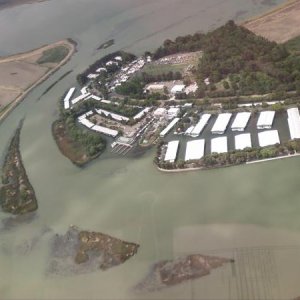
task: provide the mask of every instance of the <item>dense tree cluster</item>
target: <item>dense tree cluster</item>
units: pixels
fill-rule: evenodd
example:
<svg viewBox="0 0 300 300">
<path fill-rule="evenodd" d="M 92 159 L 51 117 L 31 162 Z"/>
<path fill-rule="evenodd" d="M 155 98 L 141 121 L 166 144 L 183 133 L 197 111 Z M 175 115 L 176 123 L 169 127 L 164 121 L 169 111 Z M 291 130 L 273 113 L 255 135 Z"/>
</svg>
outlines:
<svg viewBox="0 0 300 300">
<path fill-rule="evenodd" d="M 294 53 L 290 53 L 284 44 L 279 45 L 256 35 L 243 27 L 236 25 L 233 21 L 229 21 L 227 24 L 206 35 L 203 44 L 204 55 L 199 64 L 198 72 L 199 81 L 202 82 L 205 78 L 209 77 L 212 83 L 216 83 L 224 79 L 230 80 L 224 89 L 239 90 L 240 94 L 250 95 L 255 93 L 260 94 L 268 93 L 275 90 L 281 90 L 286 91 L 296 89 L 296 86 L 300 79 L 300 56 Z"/>
<path fill-rule="evenodd" d="M 158 59 L 168 55 L 170 55 L 178 53 L 191 52 L 195 51 L 202 50 L 205 37 L 205 34 L 201 33 L 195 33 L 194 35 L 190 35 L 177 37 L 174 41 L 170 40 L 171 39 L 166 40 L 162 46 L 157 49 L 153 55 L 153 59 Z"/>
</svg>

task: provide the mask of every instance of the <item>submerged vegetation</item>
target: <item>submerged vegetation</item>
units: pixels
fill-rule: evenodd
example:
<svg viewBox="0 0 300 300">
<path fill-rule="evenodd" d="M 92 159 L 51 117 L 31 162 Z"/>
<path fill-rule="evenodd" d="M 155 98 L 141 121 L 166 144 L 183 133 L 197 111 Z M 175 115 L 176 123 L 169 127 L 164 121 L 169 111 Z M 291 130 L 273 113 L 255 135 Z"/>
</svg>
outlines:
<svg viewBox="0 0 300 300">
<path fill-rule="evenodd" d="M 11 141 L 4 163 L 2 173 L 2 186 L 0 190 L 0 201 L 3 211 L 14 214 L 19 215 L 31 212 L 37 210 L 38 206 L 37 201 L 34 190 L 27 176 L 26 171 L 23 164 L 21 155 L 19 147 L 20 147 L 20 134 L 22 126 L 20 125 Z"/>
</svg>

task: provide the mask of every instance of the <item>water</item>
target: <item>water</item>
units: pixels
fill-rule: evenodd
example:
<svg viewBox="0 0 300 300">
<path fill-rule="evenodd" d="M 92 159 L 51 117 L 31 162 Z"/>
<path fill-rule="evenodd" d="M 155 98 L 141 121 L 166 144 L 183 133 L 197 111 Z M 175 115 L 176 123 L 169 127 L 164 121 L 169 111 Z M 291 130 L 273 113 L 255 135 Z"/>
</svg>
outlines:
<svg viewBox="0 0 300 300">
<path fill-rule="evenodd" d="M 147 49 L 153 49 L 165 39 L 201 30 L 206 31 L 245 11 L 244 18 L 270 8 L 253 1 L 216 0 L 212 1 L 140 0 L 105 1 L 101 0 L 52 0 L 44 3 L 22 6 L 0 12 L 0 54 L 21 52 L 69 36 L 78 42 L 78 51 L 70 62 L 30 94 L 0 126 L 0 152 L 2 157 L 13 132 L 16 128 L 20 119 L 25 118 L 21 139 L 21 151 L 26 169 L 39 201 L 37 216 L 32 223 L 1 233 L 0 252 L 0 298 L 11 299 L 25 298 L 46 299 L 88 298 L 96 299 L 292 299 L 300 294 L 297 280 L 300 274 L 299 261 L 300 234 L 298 172 L 299 158 L 268 163 L 202 172 L 175 174 L 164 174 L 157 171 L 152 162 L 155 150 L 151 150 L 137 159 L 111 158 L 108 154 L 97 160 L 84 169 L 78 169 L 60 154 L 51 135 L 51 125 L 57 116 L 57 100 L 75 81 L 76 74 L 99 57 L 111 51 L 122 48 L 141 53 Z M 53 233 L 65 233 L 71 223 L 88 230 L 98 231 L 141 244 L 138 254 L 123 265 L 106 271 L 75 277 L 46 277 L 45 272 L 48 261 L 49 240 Z M 236 258 L 236 271 L 229 266 L 217 270 L 208 277 L 151 294 L 134 295 L 131 288 L 147 274 L 149 266 L 157 261 L 191 253 L 199 253 Z M 97 46 L 113 37 L 117 43 L 107 50 L 96 52 Z M 69 70 L 74 70 L 42 97 L 43 92 L 62 75 Z M 41 237 L 31 251 L 26 248 L 27 243 L 36 237 Z M 40 234 L 48 227 L 52 232 Z M 5 219 L 7 215 L 0 213 L 0 220 Z"/>
</svg>

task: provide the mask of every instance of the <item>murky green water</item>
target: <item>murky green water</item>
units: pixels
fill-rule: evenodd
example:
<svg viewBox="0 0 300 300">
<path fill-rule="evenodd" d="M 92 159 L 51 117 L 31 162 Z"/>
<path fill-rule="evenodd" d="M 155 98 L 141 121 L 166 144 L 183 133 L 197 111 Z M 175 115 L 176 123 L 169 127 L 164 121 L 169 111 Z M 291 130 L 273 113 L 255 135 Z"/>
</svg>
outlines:
<svg viewBox="0 0 300 300">
<path fill-rule="evenodd" d="M 160 174 L 152 164 L 154 149 L 137 159 L 111 158 L 108 154 L 81 171 L 60 154 L 51 136 L 51 125 L 57 114 L 57 100 L 75 81 L 76 74 L 106 52 L 124 47 L 137 53 L 158 46 L 165 38 L 212 28 L 235 16 L 238 12 L 247 11 L 245 17 L 269 9 L 255 1 L 242 0 L 238 1 L 165 0 L 161 1 L 53 0 L 40 4 L 23 6 L 0 12 L 0 54 L 20 52 L 65 37 L 72 37 L 78 41 L 78 52 L 69 63 L 30 94 L 0 126 L 0 152 L 2 157 L 10 138 L 20 119 L 25 118 L 21 139 L 21 149 L 25 166 L 39 201 L 39 208 L 36 219 L 31 223 L 0 234 L 0 299 L 67 299 L 72 298 L 87 299 L 290 299 L 300 295 L 298 280 L 300 273 L 300 223 L 299 170 L 300 162 L 298 158 L 219 170 L 178 174 Z M 101 231 L 126 240 L 141 243 L 141 248 L 137 255 L 123 265 L 106 271 L 68 278 L 45 276 L 48 260 L 49 240 L 54 232 L 64 233 L 71 223 L 89 230 Z M 191 253 L 229 256 L 236 258 L 236 271 L 229 266 L 215 271 L 212 275 L 152 294 L 138 295 L 132 294 L 132 287 L 144 277 L 153 262 Z M 102 43 L 113 37 L 117 42 L 112 48 L 98 53 L 94 50 Z M 71 69 L 75 71 L 56 84 L 50 92 L 41 97 L 42 93 L 63 74 Z M 40 237 L 32 249 L 26 245 L 34 237 Z M 45 228 L 49 228 L 54 231 L 40 235 Z M 0 220 L 6 219 L 7 215 L 0 213 Z"/>
</svg>

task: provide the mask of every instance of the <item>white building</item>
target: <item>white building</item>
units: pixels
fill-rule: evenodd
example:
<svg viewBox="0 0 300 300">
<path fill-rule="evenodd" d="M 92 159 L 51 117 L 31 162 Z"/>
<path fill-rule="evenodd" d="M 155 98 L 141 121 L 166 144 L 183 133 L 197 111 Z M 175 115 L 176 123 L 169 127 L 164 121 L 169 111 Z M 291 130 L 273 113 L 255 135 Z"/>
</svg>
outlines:
<svg viewBox="0 0 300 300">
<path fill-rule="evenodd" d="M 151 84 L 147 86 L 145 90 L 150 93 L 164 93 L 166 88 L 166 86 L 162 84 Z"/>
<path fill-rule="evenodd" d="M 74 105 L 79 102 L 87 98 L 92 94 L 88 93 L 87 94 L 83 94 L 75 98 L 71 101 L 72 105 Z"/>
<path fill-rule="evenodd" d="M 115 120 L 118 121 L 125 121 L 125 122 L 129 121 L 129 118 L 115 113 L 110 112 L 106 110 L 100 109 L 96 109 L 96 112 L 101 115 L 102 114 L 103 114 L 107 117 L 109 116 Z"/>
<path fill-rule="evenodd" d="M 238 150 L 243 150 L 247 148 L 252 148 L 251 135 L 250 133 L 243 133 L 245 134 L 240 134 L 235 136 L 235 149 Z"/>
<path fill-rule="evenodd" d="M 265 131 L 258 133 L 258 135 L 259 143 L 260 147 L 264 147 L 277 144 L 280 144 L 280 140 L 279 135 L 277 130 L 267 130 L 269 131 Z"/>
<path fill-rule="evenodd" d="M 75 91 L 75 87 L 72 87 L 68 92 L 63 101 L 64 103 L 64 109 L 69 109 L 70 107 L 70 100 L 73 95 Z"/>
<path fill-rule="evenodd" d="M 231 127 L 232 131 L 244 131 L 248 123 L 251 116 L 251 113 L 249 112 L 241 112 L 236 115 L 234 122 L 233 122 Z"/>
<path fill-rule="evenodd" d="M 291 108 L 287 110 L 288 118 L 288 122 L 291 139 L 299 139 L 300 137 L 300 117 L 298 108 Z"/>
<path fill-rule="evenodd" d="M 164 108 L 157 108 L 154 112 L 154 114 L 153 112 L 154 117 L 159 118 L 166 116 L 167 112 L 168 111 Z"/>
<path fill-rule="evenodd" d="M 227 137 L 220 137 L 216 138 L 213 138 L 211 141 L 211 153 L 227 153 L 228 151 L 228 146 Z"/>
<path fill-rule="evenodd" d="M 275 115 L 275 111 L 263 111 L 262 113 L 261 111 L 257 124 L 257 129 L 271 129 L 272 127 Z"/>
<path fill-rule="evenodd" d="M 95 131 L 112 137 L 116 137 L 118 135 L 118 131 L 107 128 L 102 126 L 96 125 L 91 128 L 91 129 Z"/>
<path fill-rule="evenodd" d="M 232 114 L 230 113 L 222 113 L 224 114 L 219 114 L 217 119 L 211 131 L 214 134 L 223 134 L 226 130 L 231 118 Z"/>
<path fill-rule="evenodd" d="M 174 119 L 173 119 L 169 125 L 162 131 L 161 130 L 160 137 L 164 137 L 177 123 L 180 119 L 181 118 L 176 118 Z"/>
<path fill-rule="evenodd" d="M 166 154 L 164 160 L 165 161 L 172 163 L 175 162 L 177 155 L 179 145 L 179 141 L 172 141 L 168 143 L 167 148 Z"/>
<path fill-rule="evenodd" d="M 199 160 L 200 159 L 204 156 L 205 146 L 205 140 L 203 139 L 199 140 L 196 140 L 187 142 L 186 149 L 185 157 L 185 161 L 195 160 Z"/>
<path fill-rule="evenodd" d="M 141 111 L 134 116 L 133 119 L 136 120 L 140 119 L 151 110 L 151 107 L 147 107 Z"/>
<path fill-rule="evenodd" d="M 179 84 L 178 85 L 174 85 L 172 89 L 171 88 L 171 93 L 174 94 L 183 93 L 185 88 L 185 85 Z"/>
<path fill-rule="evenodd" d="M 198 137 L 202 132 L 205 127 L 208 123 L 211 117 L 211 114 L 203 114 L 191 133 L 191 136 L 194 137 Z"/>
<path fill-rule="evenodd" d="M 167 111 L 167 115 L 168 119 L 172 119 L 178 116 L 180 112 L 180 108 L 175 107 L 172 107 Z"/>
</svg>

